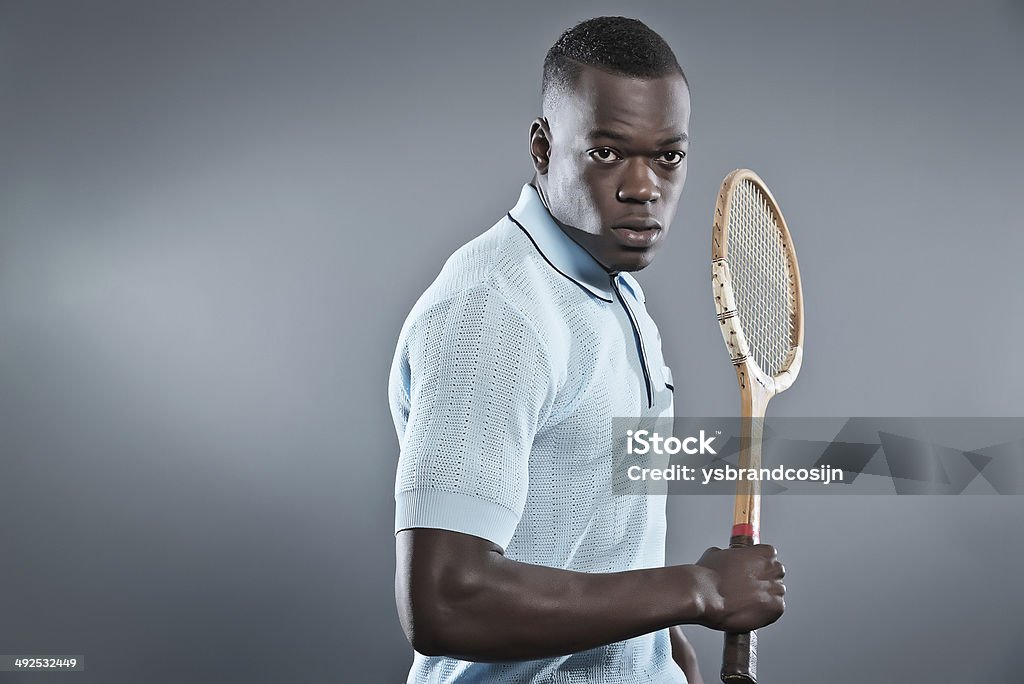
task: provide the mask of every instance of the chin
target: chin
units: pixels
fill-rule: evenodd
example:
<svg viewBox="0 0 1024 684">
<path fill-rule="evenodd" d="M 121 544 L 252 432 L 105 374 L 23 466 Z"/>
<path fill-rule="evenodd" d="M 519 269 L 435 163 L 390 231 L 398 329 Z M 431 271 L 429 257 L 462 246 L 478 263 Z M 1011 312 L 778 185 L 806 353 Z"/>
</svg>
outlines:
<svg viewBox="0 0 1024 684">
<path fill-rule="evenodd" d="M 648 251 L 641 253 L 632 253 L 624 255 L 620 255 L 615 261 L 615 271 L 634 272 L 642 270 L 652 263 L 654 255 Z"/>
</svg>

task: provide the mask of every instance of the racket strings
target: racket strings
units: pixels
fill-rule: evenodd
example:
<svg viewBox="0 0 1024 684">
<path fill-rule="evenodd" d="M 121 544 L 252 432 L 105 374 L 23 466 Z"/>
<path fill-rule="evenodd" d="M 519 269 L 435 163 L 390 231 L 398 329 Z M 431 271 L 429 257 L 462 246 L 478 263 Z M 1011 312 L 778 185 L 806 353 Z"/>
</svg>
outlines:
<svg viewBox="0 0 1024 684">
<path fill-rule="evenodd" d="M 775 376 L 785 369 L 793 345 L 794 301 L 792 275 L 782 233 L 769 203 L 755 184 L 749 180 L 743 180 L 735 190 L 730 204 L 727 254 L 737 306 L 737 313 L 752 356 L 759 367 L 769 376 Z"/>
</svg>

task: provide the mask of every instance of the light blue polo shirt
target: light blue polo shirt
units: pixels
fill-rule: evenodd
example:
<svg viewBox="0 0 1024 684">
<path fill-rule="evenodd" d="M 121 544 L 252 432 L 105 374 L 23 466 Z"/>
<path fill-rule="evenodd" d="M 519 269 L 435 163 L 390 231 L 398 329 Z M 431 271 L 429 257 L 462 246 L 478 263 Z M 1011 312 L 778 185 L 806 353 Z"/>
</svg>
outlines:
<svg viewBox="0 0 1024 684">
<path fill-rule="evenodd" d="M 491 228 L 455 252 L 412 309 L 402 329 L 390 376 L 389 398 L 401 449 L 396 477 L 396 531 L 414 527 L 439 528 L 482 537 L 502 547 L 511 560 L 577 571 L 603 573 L 664 566 L 665 495 L 630 496 L 613 493 L 614 452 L 613 417 L 671 418 L 673 411 L 672 375 L 664 363 L 658 329 L 646 311 L 644 294 L 632 274 L 612 275 L 557 226 L 532 186 L 525 185 L 515 206 Z M 667 629 L 639 637 L 564 657 L 503 663 L 479 663 L 416 654 L 408 683 L 433 684 L 476 682 L 498 684 L 582 682 L 604 684 L 685 682 L 672 657 Z"/>
</svg>

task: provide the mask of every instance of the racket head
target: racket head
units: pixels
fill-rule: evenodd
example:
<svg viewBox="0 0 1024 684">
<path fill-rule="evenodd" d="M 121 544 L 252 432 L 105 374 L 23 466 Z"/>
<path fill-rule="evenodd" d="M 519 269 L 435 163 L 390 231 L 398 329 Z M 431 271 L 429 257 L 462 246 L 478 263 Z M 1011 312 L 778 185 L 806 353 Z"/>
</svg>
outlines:
<svg viewBox="0 0 1024 684">
<path fill-rule="evenodd" d="M 804 326 L 803 299 L 798 263 L 790 232 L 776 200 L 762 179 L 750 169 L 738 169 L 725 176 L 715 206 L 712 247 L 712 278 L 716 309 L 722 333 L 734 365 L 744 367 L 747 373 L 761 384 L 769 397 L 787 389 L 796 378 L 802 363 Z"/>
</svg>

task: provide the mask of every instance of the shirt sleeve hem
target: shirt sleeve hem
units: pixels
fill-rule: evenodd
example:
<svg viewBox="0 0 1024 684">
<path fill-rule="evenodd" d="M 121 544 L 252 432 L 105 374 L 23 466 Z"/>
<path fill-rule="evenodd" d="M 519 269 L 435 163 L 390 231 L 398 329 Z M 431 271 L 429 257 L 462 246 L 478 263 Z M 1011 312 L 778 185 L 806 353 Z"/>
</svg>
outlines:
<svg viewBox="0 0 1024 684">
<path fill-rule="evenodd" d="M 488 540 L 504 549 L 508 545 L 519 522 L 519 515 L 504 506 L 465 494 L 427 489 L 415 489 L 396 493 L 396 509 L 395 534 L 404 529 L 423 527 L 441 529 L 472 535 Z"/>
</svg>

